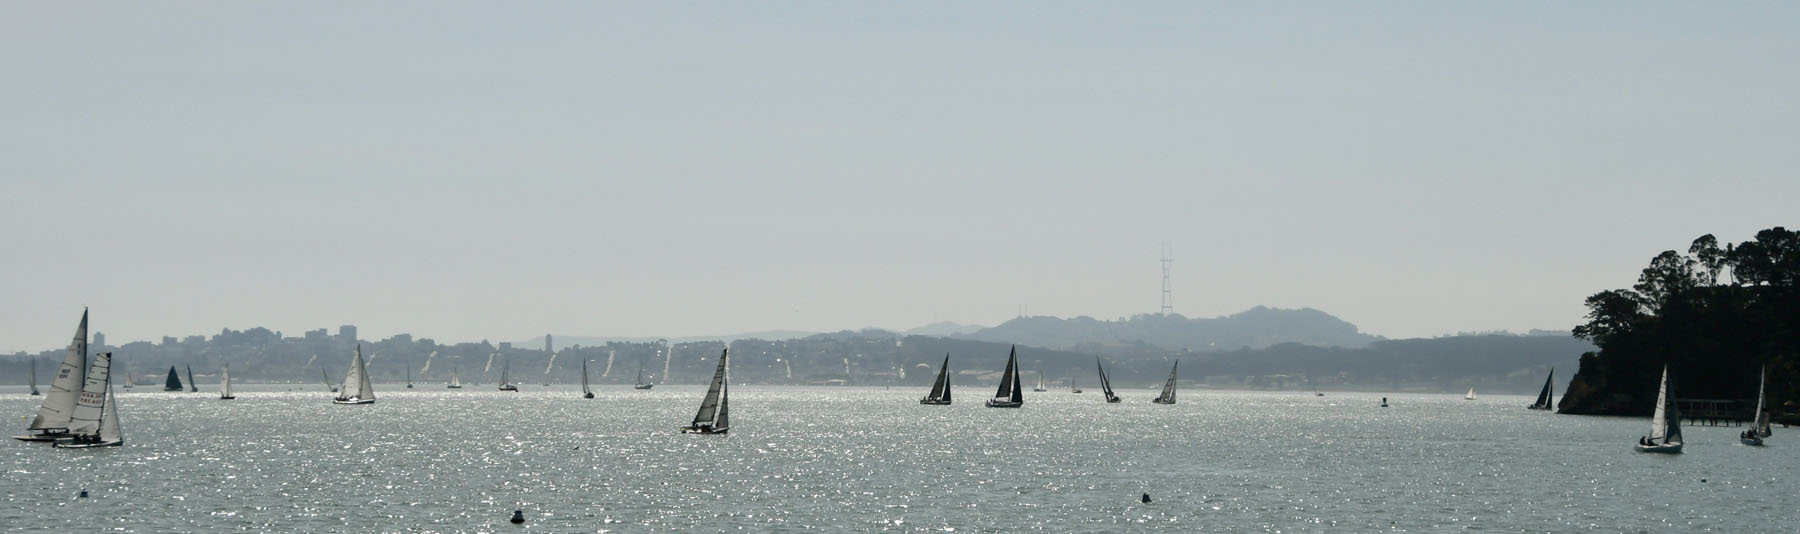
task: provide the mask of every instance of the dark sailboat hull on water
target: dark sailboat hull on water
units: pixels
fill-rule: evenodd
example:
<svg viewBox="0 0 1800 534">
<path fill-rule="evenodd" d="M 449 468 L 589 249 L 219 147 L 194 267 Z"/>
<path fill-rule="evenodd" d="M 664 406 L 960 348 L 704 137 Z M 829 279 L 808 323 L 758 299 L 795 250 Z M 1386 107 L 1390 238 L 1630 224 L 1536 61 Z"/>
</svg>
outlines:
<svg viewBox="0 0 1800 534">
<path fill-rule="evenodd" d="M 952 399 L 950 377 L 948 373 L 948 367 L 949 353 L 945 358 L 932 388 L 928 395 L 918 402 L 923 405 L 951 405 Z"/>
<path fill-rule="evenodd" d="M 1552 368 L 1541 391 L 1534 404 L 1528 406 L 1528 409 L 1535 410 L 1553 410 L 1553 404 L 1552 400 L 1553 394 L 1554 368 Z"/>
</svg>

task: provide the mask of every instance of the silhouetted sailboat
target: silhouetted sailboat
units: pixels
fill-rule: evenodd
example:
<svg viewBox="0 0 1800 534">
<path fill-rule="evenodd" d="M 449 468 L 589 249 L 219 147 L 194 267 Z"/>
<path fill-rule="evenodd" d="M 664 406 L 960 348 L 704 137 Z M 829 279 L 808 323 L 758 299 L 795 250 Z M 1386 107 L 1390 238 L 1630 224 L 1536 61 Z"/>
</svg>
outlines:
<svg viewBox="0 0 1800 534">
<path fill-rule="evenodd" d="M 1653 414 L 1650 434 L 1640 440 L 1636 447 L 1640 452 L 1680 453 L 1683 445 L 1679 424 L 1679 415 L 1666 364 L 1663 372 L 1656 405 Z"/>
<path fill-rule="evenodd" d="M 1758 402 L 1754 415 L 1755 419 L 1752 425 L 1740 435 L 1741 442 L 1747 445 L 1758 446 L 1764 446 L 1763 439 L 1772 436 L 1772 430 L 1770 424 L 1771 415 L 1767 408 L 1766 401 L 1766 365 L 1759 374 Z"/>
<path fill-rule="evenodd" d="M 640 358 L 640 364 L 634 389 L 643 390 L 653 389 L 654 384 L 645 382 L 643 373 L 644 365 L 644 361 Z"/>
<path fill-rule="evenodd" d="M 1096 357 L 1096 363 L 1104 397 L 1107 403 L 1118 403 L 1121 401 L 1114 393 L 1112 389 L 1107 375 L 1100 361 L 1099 357 Z"/>
<path fill-rule="evenodd" d="M 30 389 L 29 396 L 40 396 L 41 393 L 37 386 L 35 366 L 35 358 L 30 361 L 30 370 L 29 381 Z"/>
<path fill-rule="evenodd" d="M 509 372 L 510 362 L 510 355 L 503 362 L 503 368 L 500 377 L 499 391 L 518 391 L 518 388 L 510 382 L 510 376 Z"/>
<path fill-rule="evenodd" d="M 1469 400 L 1471 401 L 1476 400 L 1476 395 L 1473 387 L 1471 387 L 1464 397 L 1464 400 Z"/>
<path fill-rule="evenodd" d="M 712 381 L 699 409 L 690 424 L 681 429 L 682 433 L 723 434 L 728 432 L 730 428 L 728 398 L 728 357 L 729 351 L 727 347 L 722 353 Z"/>
<path fill-rule="evenodd" d="M 165 386 L 163 391 L 170 392 L 181 391 L 185 389 L 182 383 L 176 367 L 171 366 L 165 380 Z"/>
<path fill-rule="evenodd" d="M 995 397 L 986 401 L 985 406 L 996 408 L 1017 408 L 1022 406 L 1022 386 L 1017 372 L 1016 345 L 1009 351 L 1009 358 L 1004 371 Z"/>
<path fill-rule="evenodd" d="M 85 309 L 64 360 L 60 365 L 36 415 L 28 426 L 28 434 L 13 437 L 22 441 L 51 441 L 66 436 L 79 393 L 83 387 L 87 368 L 86 354 L 88 347 L 87 337 L 88 315 Z"/>
<path fill-rule="evenodd" d="M 354 353 L 353 360 L 339 394 L 333 401 L 337 404 L 371 404 L 375 402 L 375 396 L 369 375 L 366 370 L 365 362 L 360 352 L 360 345 L 357 345 Z"/>
<path fill-rule="evenodd" d="M 588 367 L 588 361 L 584 359 L 582 367 L 582 375 L 581 380 L 583 395 L 584 398 L 589 399 L 595 398 L 595 395 L 591 391 L 589 386 Z"/>
<path fill-rule="evenodd" d="M 460 382 L 459 369 L 453 369 L 453 376 L 451 381 L 447 386 L 447 388 L 452 389 L 459 389 L 463 387 Z"/>
<path fill-rule="evenodd" d="M 1161 393 L 1153 402 L 1159 404 L 1176 404 L 1176 384 L 1179 361 L 1177 360 L 1174 365 Z"/>
<path fill-rule="evenodd" d="M 414 384 L 410 372 L 410 362 L 406 366 L 406 383 L 405 387 L 409 389 L 414 388 Z"/>
<path fill-rule="evenodd" d="M 331 392 L 338 392 L 339 388 L 335 385 L 333 383 L 329 377 L 328 372 L 325 368 L 325 364 L 322 360 L 320 363 L 323 382 L 329 390 Z"/>
<path fill-rule="evenodd" d="M 1039 375 L 1039 379 L 1035 388 L 1034 387 L 1034 392 L 1046 392 L 1048 391 L 1045 384 L 1045 380 L 1043 372 L 1040 369 Z"/>
<path fill-rule="evenodd" d="M 191 368 L 191 363 L 185 366 L 186 370 L 188 385 L 190 392 L 198 392 L 197 383 L 194 378 Z"/>
<path fill-rule="evenodd" d="M 94 360 L 88 370 L 68 428 L 68 436 L 53 443 L 54 448 L 90 448 L 122 445 L 122 437 L 117 410 L 110 388 L 110 369 L 111 353 L 95 354 Z"/>
<path fill-rule="evenodd" d="M 227 364 L 222 371 L 221 378 L 221 393 L 219 398 L 223 400 L 231 400 L 236 398 L 232 395 L 229 371 L 229 365 Z"/>
<path fill-rule="evenodd" d="M 1552 402 L 1553 390 L 1554 368 L 1551 368 L 1550 372 L 1542 389 L 1534 404 L 1528 406 L 1528 409 L 1537 410 L 1551 410 L 1553 406 Z"/>
<path fill-rule="evenodd" d="M 932 388 L 928 395 L 920 400 L 920 404 L 929 405 L 948 405 L 952 403 L 951 384 L 948 369 L 949 354 L 946 355 Z"/>
</svg>

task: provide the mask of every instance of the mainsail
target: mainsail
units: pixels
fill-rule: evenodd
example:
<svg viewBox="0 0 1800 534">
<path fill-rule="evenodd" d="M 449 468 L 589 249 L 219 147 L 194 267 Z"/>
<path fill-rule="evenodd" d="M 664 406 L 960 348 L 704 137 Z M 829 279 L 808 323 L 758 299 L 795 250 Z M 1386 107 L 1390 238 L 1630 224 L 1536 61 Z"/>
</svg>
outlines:
<svg viewBox="0 0 1800 534">
<path fill-rule="evenodd" d="M 1554 368 L 1551 368 L 1549 375 L 1535 403 L 1528 407 L 1529 409 L 1540 410 L 1548 410 L 1552 409 L 1552 401 L 1554 373 Z"/>
<path fill-rule="evenodd" d="M 1760 438 L 1767 438 L 1773 435 L 1770 423 L 1771 415 L 1766 404 L 1766 365 L 1759 376 L 1758 403 L 1755 414 L 1755 419 L 1752 430 L 1756 431 L 1756 436 Z"/>
<path fill-rule="evenodd" d="M 717 369 L 700 407 L 689 426 L 683 428 L 683 432 L 722 433 L 729 430 L 728 386 L 728 375 L 729 347 L 722 352 Z"/>
<path fill-rule="evenodd" d="M 946 355 L 931 391 L 920 403 L 932 405 L 946 405 L 951 404 L 952 400 L 951 384 L 948 369 L 949 354 Z"/>
<path fill-rule="evenodd" d="M 30 362 L 30 373 L 29 377 L 30 393 L 31 396 L 37 396 L 41 395 L 41 392 L 37 386 L 36 378 L 35 363 L 36 361 L 34 357 Z"/>
<path fill-rule="evenodd" d="M 1654 444 L 1665 445 L 1673 445 L 1682 444 L 1682 439 L 1679 424 L 1679 415 L 1676 400 L 1672 393 L 1667 366 L 1665 366 L 1653 416 L 1650 437 Z"/>
<path fill-rule="evenodd" d="M 503 367 L 500 376 L 499 390 L 512 390 L 516 391 L 517 388 L 511 384 L 509 371 L 510 365 L 510 355 L 503 362 Z"/>
<path fill-rule="evenodd" d="M 107 399 L 111 353 L 96 354 L 89 369 L 72 414 L 68 429 L 69 433 L 78 437 L 98 437 Z"/>
<path fill-rule="evenodd" d="M 1003 407 L 1012 408 L 1021 407 L 1023 402 L 1021 382 L 1017 372 L 1016 345 L 1009 352 L 1009 358 L 994 398 L 990 399 L 985 403 L 989 407 Z"/>
<path fill-rule="evenodd" d="M 335 400 L 340 403 L 371 403 L 375 401 L 375 396 L 372 386 L 370 377 L 366 370 L 366 364 L 361 354 L 359 343 L 356 347 L 351 365 L 339 394 Z"/>
<path fill-rule="evenodd" d="M 191 392 L 198 392 L 197 384 L 192 373 L 191 364 L 186 365 L 186 371 L 188 383 Z"/>
<path fill-rule="evenodd" d="M 582 367 L 582 389 L 584 398 L 595 398 L 589 387 L 589 381 L 587 367 L 588 369 L 588 361 L 584 359 Z"/>
<path fill-rule="evenodd" d="M 61 433 L 69 427 L 71 416 L 76 404 L 79 391 L 83 387 L 87 364 L 86 359 L 87 345 L 88 313 L 85 309 L 64 360 L 60 365 L 40 408 L 28 428 L 35 435 L 54 434 Z"/>
<path fill-rule="evenodd" d="M 1161 393 L 1153 402 L 1160 404 L 1176 404 L 1176 384 L 1179 361 L 1177 360 L 1172 368 L 1170 375 L 1166 381 Z"/>
<path fill-rule="evenodd" d="M 221 378 L 221 388 L 220 399 L 230 399 L 234 397 L 231 392 L 231 388 L 229 372 L 229 365 L 227 364 L 222 371 Z"/>
<path fill-rule="evenodd" d="M 1096 363 L 1098 371 L 1099 379 L 1101 383 L 1104 396 L 1107 403 L 1117 403 L 1121 401 L 1114 393 L 1110 386 L 1110 382 L 1102 364 L 1101 363 L 1099 357 L 1096 357 Z"/>
<path fill-rule="evenodd" d="M 164 391 L 181 391 L 185 389 L 180 378 L 176 367 L 171 366 L 165 381 Z"/>
</svg>

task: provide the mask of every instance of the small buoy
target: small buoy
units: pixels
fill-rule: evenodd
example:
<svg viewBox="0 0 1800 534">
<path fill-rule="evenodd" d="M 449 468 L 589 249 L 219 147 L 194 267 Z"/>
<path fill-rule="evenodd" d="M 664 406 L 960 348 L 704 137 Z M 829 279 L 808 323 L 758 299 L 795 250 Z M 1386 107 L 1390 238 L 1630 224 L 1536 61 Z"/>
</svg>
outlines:
<svg viewBox="0 0 1800 534">
<path fill-rule="evenodd" d="M 1142 494 L 1141 502 L 1147 504 L 1153 501 L 1147 492 Z"/>
<path fill-rule="evenodd" d="M 522 514 L 522 510 L 515 510 L 510 520 L 511 523 L 517 524 L 521 524 L 525 522 L 525 520 Z"/>
<path fill-rule="evenodd" d="M 1702 482 L 1704 483 L 1708 481 L 1707 480 L 1706 478 L 1702 478 L 1701 481 Z M 83 496 L 85 496 L 85 492 L 83 492 Z"/>
<path fill-rule="evenodd" d="M 88 498 L 89 494 L 87 490 L 81 490 L 78 495 L 78 498 Z"/>
</svg>

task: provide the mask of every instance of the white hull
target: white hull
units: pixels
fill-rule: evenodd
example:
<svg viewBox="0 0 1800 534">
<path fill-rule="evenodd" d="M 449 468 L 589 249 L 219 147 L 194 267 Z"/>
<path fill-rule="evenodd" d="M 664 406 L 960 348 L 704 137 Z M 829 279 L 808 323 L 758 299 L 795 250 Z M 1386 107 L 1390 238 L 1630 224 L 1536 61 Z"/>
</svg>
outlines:
<svg viewBox="0 0 1800 534">
<path fill-rule="evenodd" d="M 13 436 L 13 439 L 28 442 L 52 442 L 61 439 L 65 439 L 69 436 L 65 433 L 55 433 L 51 434 L 34 434 Z"/>
<path fill-rule="evenodd" d="M 363 404 L 373 404 L 376 399 L 356 399 L 342 400 L 334 399 L 332 403 L 337 404 L 356 405 Z"/>
</svg>

